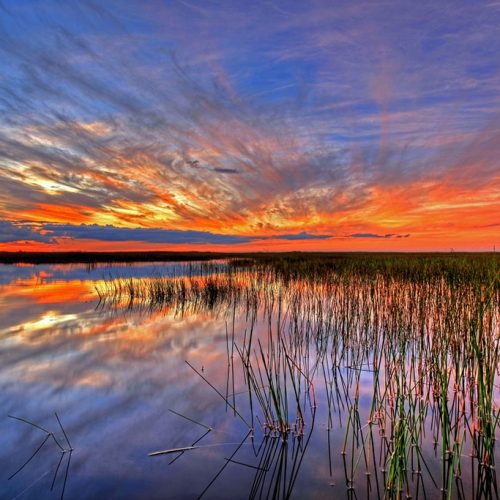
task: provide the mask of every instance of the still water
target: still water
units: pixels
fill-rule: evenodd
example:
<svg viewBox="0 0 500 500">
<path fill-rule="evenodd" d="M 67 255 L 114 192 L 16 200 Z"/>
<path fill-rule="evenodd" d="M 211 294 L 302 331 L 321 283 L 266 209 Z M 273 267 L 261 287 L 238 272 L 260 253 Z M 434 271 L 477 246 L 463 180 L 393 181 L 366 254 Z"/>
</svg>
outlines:
<svg viewBox="0 0 500 500">
<path fill-rule="evenodd" d="M 385 441 L 379 432 L 367 433 L 374 383 L 383 385 L 390 374 L 375 375 L 362 358 L 353 376 L 356 360 L 346 357 L 340 369 L 330 353 L 319 365 L 312 352 L 318 348 L 318 338 L 305 340 L 295 353 L 297 362 L 279 358 L 278 365 L 294 373 L 301 386 L 296 388 L 288 381 L 288 399 L 300 398 L 300 431 L 290 433 L 288 438 L 266 436 L 265 415 L 255 400 L 250 401 L 240 354 L 251 333 L 254 339 L 251 355 L 260 363 L 254 377 L 267 390 L 274 382 L 266 379 L 265 362 L 270 340 L 269 332 L 289 328 L 290 320 L 256 306 L 252 316 L 247 309 L 224 303 L 192 306 L 132 307 L 125 300 L 103 305 L 96 290 L 114 278 L 194 277 L 207 271 L 196 263 L 151 263 L 132 265 L 87 266 L 83 265 L 0 266 L 0 498 L 174 498 L 263 498 L 276 497 L 311 498 L 384 497 L 384 469 L 373 464 L 380 463 Z M 422 479 L 409 473 L 412 495 L 438 499 L 441 487 L 442 452 L 434 443 L 430 411 L 421 425 L 428 434 L 420 466 Z M 464 438 L 464 497 L 476 494 L 473 475 L 476 466 L 467 455 L 469 446 Z M 298 413 L 295 408 L 285 420 L 297 429 Z M 185 449 L 183 453 L 148 454 L 177 448 Z M 328 348 L 347 351 L 353 346 L 334 344 Z M 225 262 L 217 262 L 216 273 L 225 273 Z M 359 428 L 351 421 L 354 401 Z"/>
</svg>

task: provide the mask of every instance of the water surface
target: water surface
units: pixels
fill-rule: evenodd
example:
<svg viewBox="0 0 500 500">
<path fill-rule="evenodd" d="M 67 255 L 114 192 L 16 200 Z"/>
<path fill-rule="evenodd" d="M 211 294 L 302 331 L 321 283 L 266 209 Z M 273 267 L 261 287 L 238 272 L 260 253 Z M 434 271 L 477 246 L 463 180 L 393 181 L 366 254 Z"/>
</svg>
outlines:
<svg viewBox="0 0 500 500">
<path fill-rule="evenodd" d="M 89 266 L 80 265 L 0 266 L 0 428 L 0 490 L 2 498 L 60 498 L 64 488 L 64 498 L 197 498 L 201 493 L 207 498 L 287 497 L 314 498 L 384 496 L 384 469 L 379 466 L 385 438 L 376 430 L 368 432 L 375 383 L 383 387 L 395 374 L 381 371 L 376 378 L 373 368 L 377 343 L 353 349 L 365 334 L 361 322 L 349 327 L 349 318 L 319 318 L 315 311 L 276 293 L 271 302 L 248 307 L 248 301 L 218 300 L 208 303 L 164 304 L 159 308 L 122 301 L 102 304 L 95 290 L 113 278 L 187 277 L 191 280 L 208 274 L 202 264 L 156 263 L 152 264 Z M 239 352 L 253 335 L 252 360 L 260 362 L 258 376 L 265 373 L 260 355 L 269 353 L 270 345 L 284 332 L 290 340 L 293 327 L 297 338 L 313 331 L 328 330 L 327 349 L 318 346 L 318 334 L 282 345 L 288 354 L 295 348 L 296 367 L 283 359 L 278 363 L 296 376 L 304 427 L 301 433 L 289 433 L 288 438 L 266 436 L 265 415 L 254 398 L 251 405 Z M 408 479 L 413 495 L 435 499 L 441 488 L 442 449 L 433 436 L 432 413 L 428 409 L 422 425 L 427 433 L 422 454 L 422 476 Z M 471 442 L 464 438 L 463 486 L 466 497 L 477 493 L 473 475 L 477 465 L 466 456 Z M 52 432 L 67 452 L 63 454 L 51 437 L 30 462 L 9 480 L 47 437 L 43 430 L 7 416 L 21 417 Z M 149 457 L 150 452 L 191 446 L 200 438 L 194 448 L 183 453 Z M 293 426 L 299 417 L 296 405 L 291 404 L 287 421 Z M 341 339 L 341 329 L 352 328 L 348 344 Z M 211 273 L 223 275 L 226 263 L 220 261 Z M 66 441 L 55 414 L 59 416 L 70 443 Z M 293 401 L 292 385 L 288 379 L 287 397 Z M 264 376 L 260 381 L 263 388 L 270 387 Z M 309 382 L 315 386 L 313 402 Z M 421 400 L 428 398 L 422 389 Z"/>
</svg>

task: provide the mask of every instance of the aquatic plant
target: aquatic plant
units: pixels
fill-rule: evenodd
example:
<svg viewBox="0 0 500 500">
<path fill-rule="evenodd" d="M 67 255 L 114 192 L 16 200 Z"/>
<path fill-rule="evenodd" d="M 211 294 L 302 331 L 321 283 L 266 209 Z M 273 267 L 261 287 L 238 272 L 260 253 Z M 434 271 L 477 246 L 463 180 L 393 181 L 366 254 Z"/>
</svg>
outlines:
<svg viewBox="0 0 500 500">
<path fill-rule="evenodd" d="M 248 427 L 249 437 L 280 441 L 284 449 L 289 440 L 303 440 L 316 418 L 317 406 L 326 420 L 329 467 L 332 474 L 330 432 L 338 425 L 345 435 L 342 452 L 348 496 L 364 481 L 366 490 L 380 497 L 402 498 L 437 491 L 444 498 L 465 497 L 463 455 L 471 454 L 474 465 L 473 494 L 487 497 L 496 496 L 495 441 L 499 426 L 499 394 L 495 379 L 499 368 L 500 306 L 499 258 L 495 255 L 375 255 L 358 254 L 350 256 L 302 255 L 263 256 L 234 262 L 223 271 L 208 268 L 202 276 L 106 281 L 99 290 L 102 307 L 170 308 L 182 315 L 185 311 L 212 310 L 226 316 L 227 372 L 224 391 L 193 367 L 204 382 L 219 394 L 221 401 Z M 235 316 L 246 318 L 245 332 L 235 331 Z M 246 393 L 246 403 L 235 397 L 237 391 Z M 274 490 L 285 498 L 292 490 Z M 440 471 L 429 464 L 438 458 Z M 269 466 L 257 465 L 259 474 Z M 366 395 L 366 384 L 371 379 L 371 389 Z M 369 405 L 360 401 L 369 396 Z"/>
</svg>

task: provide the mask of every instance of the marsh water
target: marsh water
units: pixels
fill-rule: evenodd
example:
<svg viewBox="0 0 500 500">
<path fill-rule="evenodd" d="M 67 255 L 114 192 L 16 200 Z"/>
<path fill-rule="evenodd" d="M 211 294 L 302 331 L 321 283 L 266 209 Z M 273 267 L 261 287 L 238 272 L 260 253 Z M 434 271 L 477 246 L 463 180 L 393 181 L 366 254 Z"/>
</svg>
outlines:
<svg viewBox="0 0 500 500">
<path fill-rule="evenodd" d="M 186 280 L 193 284 L 225 276 L 227 263 L 218 261 L 210 269 L 200 263 L 158 263 L 96 266 L 74 265 L 0 265 L 0 498 L 229 498 L 351 498 L 384 497 L 388 481 L 392 481 L 390 495 L 422 498 L 496 496 L 497 447 L 489 447 L 489 468 L 487 486 L 471 429 L 482 416 L 450 369 L 444 399 L 439 397 L 436 376 L 429 382 L 431 371 L 453 362 L 448 352 L 431 367 L 426 356 L 435 350 L 428 342 L 440 324 L 463 314 L 459 307 L 446 318 L 439 316 L 448 306 L 427 299 L 415 302 L 426 291 L 416 286 L 373 283 L 362 293 L 362 284 L 340 281 L 332 288 L 272 282 L 262 293 L 263 277 L 232 270 L 231 284 L 238 283 L 238 293 L 198 295 L 189 299 L 154 301 L 139 289 L 134 301 L 126 291 L 150 280 Z M 485 318 L 490 332 L 498 332 L 498 311 Z M 492 390 L 492 415 L 500 398 L 496 381 Z M 397 330 L 420 318 L 423 322 L 410 331 Z M 434 294 L 434 300 L 448 296 L 445 287 Z M 307 286 L 314 288 L 306 300 L 301 294 Z M 396 337 L 390 348 L 386 350 L 388 335 Z M 443 400 L 450 420 L 444 423 Z M 112 300 L 102 299 L 111 290 Z"/>
</svg>

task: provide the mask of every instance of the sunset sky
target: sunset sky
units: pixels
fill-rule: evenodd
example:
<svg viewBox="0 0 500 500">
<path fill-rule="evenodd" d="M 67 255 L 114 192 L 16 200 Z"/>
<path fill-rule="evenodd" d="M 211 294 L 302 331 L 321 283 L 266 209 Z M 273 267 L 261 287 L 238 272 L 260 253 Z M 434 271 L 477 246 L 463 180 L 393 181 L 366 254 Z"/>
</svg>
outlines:
<svg viewBox="0 0 500 500">
<path fill-rule="evenodd" d="M 271 250 L 493 250 L 500 242 L 500 1 L 255 1 L 56 1 L 0 0 L 0 250 L 222 250 L 226 251 Z"/>
</svg>

